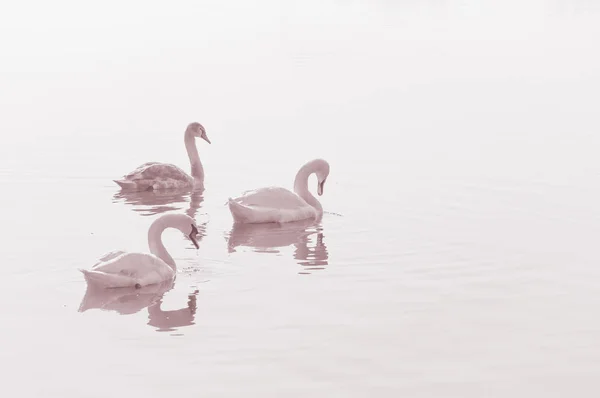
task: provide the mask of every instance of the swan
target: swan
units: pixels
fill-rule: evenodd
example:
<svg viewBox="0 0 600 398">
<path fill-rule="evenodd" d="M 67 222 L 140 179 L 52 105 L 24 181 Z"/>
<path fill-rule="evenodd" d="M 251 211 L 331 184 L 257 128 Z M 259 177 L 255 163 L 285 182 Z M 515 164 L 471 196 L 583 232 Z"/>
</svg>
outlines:
<svg viewBox="0 0 600 398">
<path fill-rule="evenodd" d="M 140 191 L 150 190 L 190 188 L 196 185 L 202 185 L 204 182 L 204 170 L 197 151 L 195 137 L 201 138 L 210 144 L 211 143 L 207 136 L 205 129 L 200 123 L 194 122 L 187 126 L 184 136 L 184 141 L 190 162 L 191 166 L 191 176 L 178 167 L 172 164 L 153 162 L 144 163 L 133 171 L 126 175 L 121 179 L 113 181 L 119 185 L 122 189 Z"/>
<path fill-rule="evenodd" d="M 100 258 L 98 262 L 89 270 L 80 269 L 87 281 L 106 288 L 129 287 L 141 288 L 145 286 L 163 282 L 173 280 L 176 274 L 176 264 L 163 245 L 161 237 L 163 231 L 168 228 L 174 228 L 178 229 L 190 238 L 196 248 L 200 248 L 197 241 L 198 229 L 194 219 L 184 214 L 164 214 L 155 220 L 148 229 L 148 241 L 151 254 L 143 253 L 131 253 L 119 250 L 108 253 Z"/>
<path fill-rule="evenodd" d="M 329 174 L 330 168 L 328 162 L 322 159 L 314 159 L 303 165 L 297 173 L 294 183 L 294 193 L 282 187 L 270 187 L 244 192 L 242 196 L 235 198 L 229 198 L 228 204 L 235 223 L 266 223 L 273 222 L 282 223 L 321 217 L 323 212 L 321 204 L 308 190 L 308 179 L 311 174 L 316 173 L 318 181 L 317 193 L 320 197 L 323 193 L 324 185 Z"/>
</svg>

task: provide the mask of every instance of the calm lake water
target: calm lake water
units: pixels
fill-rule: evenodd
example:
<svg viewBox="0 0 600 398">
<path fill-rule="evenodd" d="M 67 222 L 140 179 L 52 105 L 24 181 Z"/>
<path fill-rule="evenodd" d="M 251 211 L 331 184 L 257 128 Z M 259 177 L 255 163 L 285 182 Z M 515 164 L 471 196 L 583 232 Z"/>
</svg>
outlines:
<svg viewBox="0 0 600 398">
<path fill-rule="evenodd" d="M 600 12 L 591 1 L 462 1 L 305 1 L 300 3 L 221 1 L 159 3 L 109 1 L 96 4 L 60 1 L 7 4 L 0 13 L 0 184 L 2 309 L 1 322 L 3 389 L 9 397 L 169 397 L 186 396 L 221 397 L 596 397 L 600 392 L 600 325 L 596 311 L 600 303 L 600 188 Z M 179 266 L 174 286 L 154 286 L 135 291 L 89 291 L 78 268 L 88 268 L 105 252 L 116 249 L 147 251 L 146 230 L 158 214 L 183 211 L 197 218 L 202 234 L 199 251 L 178 232 L 165 231 L 164 242 Z M 291 188 L 296 171 L 305 161 L 318 157 L 328 159 L 332 169 L 321 201 L 326 212 L 320 223 L 234 228 L 225 200 L 245 190 L 273 184 Z M 205 192 L 122 195 L 112 181 L 145 161 L 166 161 L 190 169 L 182 141 L 185 126 L 194 120 L 204 124 L 213 145 L 197 142 L 207 176 Z"/>
</svg>

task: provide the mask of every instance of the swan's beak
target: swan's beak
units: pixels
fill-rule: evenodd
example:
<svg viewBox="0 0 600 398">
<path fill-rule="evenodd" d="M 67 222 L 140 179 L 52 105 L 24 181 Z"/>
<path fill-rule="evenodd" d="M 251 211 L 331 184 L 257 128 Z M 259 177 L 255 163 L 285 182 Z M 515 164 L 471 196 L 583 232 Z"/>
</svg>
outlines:
<svg viewBox="0 0 600 398">
<path fill-rule="evenodd" d="M 203 139 L 210 144 L 211 144 L 211 141 L 209 139 L 206 134 L 204 134 L 200 137 Z"/>
<path fill-rule="evenodd" d="M 317 192 L 320 197 L 323 193 L 325 181 L 324 179 L 322 182 L 318 183 L 318 188 Z"/>
<path fill-rule="evenodd" d="M 190 239 L 193 243 L 195 245 L 196 249 L 199 249 L 199 245 L 197 240 L 198 230 L 196 226 L 194 225 L 192 225 L 192 230 L 190 234 L 188 235 Z"/>
<path fill-rule="evenodd" d="M 195 235 L 193 231 L 189 236 L 190 239 L 196 248 L 197 249 L 199 249 L 199 245 Z"/>
</svg>

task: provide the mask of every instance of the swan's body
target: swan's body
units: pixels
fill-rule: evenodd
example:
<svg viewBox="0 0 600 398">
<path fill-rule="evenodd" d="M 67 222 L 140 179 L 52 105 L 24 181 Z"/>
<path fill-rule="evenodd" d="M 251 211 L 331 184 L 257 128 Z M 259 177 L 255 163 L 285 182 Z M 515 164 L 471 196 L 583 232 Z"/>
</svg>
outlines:
<svg viewBox="0 0 600 398">
<path fill-rule="evenodd" d="M 308 190 L 308 179 L 311 174 L 316 173 L 318 180 L 318 194 L 322 195 L 325 181 L 329 173 L 329 165 L 324 159 L 315 159 L 302 166 L 296 176 L 294 184 L 294 192 L 278 187 L 269 187 L 245 192 L 242 196 L 235 198 L 230 198 L 228 204 L 235 223 L 264 223 L 273 222 L 282 223 L 321 217 L 323 210 L 321 204 Z"/>
<path fill-rule="evenodd" d="M 190 162 L 191 166 L 191 176 L 180 168 L 172 164 L 156 162 L 148 162 L 143 164 L 119 180 L 114 180 L 122 189 L 139 191 L 190 188 L 204 184 L 204 170 L 197 151 L 195 137 L 199 137 L 210 143 L 203 126 L 198 123 L 191 123 L 187 128 L 185 132 L 184 141 Z"/>
<path fill-rule="evenodd" d="M 195 185 L 195 179 L 187 174 L 180 168 L 172 164 L 153 162 L 148 162 L 140 166 L 119 180 L 114 180 L 122 189 L 138 191 L 155 190 L 190 188 Z"/>
<path fill-rule="evenodd" d="M 126 287 L 140 287 L 173 280 L 176 273 L 176 266 L 173 259 L 166 250 L 161 239 L 162 232 L 167 228 L 177 228 L 189 237 L 198 249 L 198 244 L 196 238 L 198 231 L 195 221 L 189 216 L 182 214 L 165 214 L 154 221 L 151 225 L 148 232 L 148 240 L 151 254 L 145 253 L 131 253 L 119 250 L 108 253 L 101 257 L 97 263 L 89 270 L 81 270 L 88 282 L 107 288 Z"/>
</svg>

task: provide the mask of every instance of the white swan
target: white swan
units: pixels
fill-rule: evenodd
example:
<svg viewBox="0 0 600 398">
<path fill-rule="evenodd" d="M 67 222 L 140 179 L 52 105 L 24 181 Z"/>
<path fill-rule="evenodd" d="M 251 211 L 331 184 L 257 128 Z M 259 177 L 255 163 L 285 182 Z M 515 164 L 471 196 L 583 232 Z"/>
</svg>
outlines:
<svg viewBox="0 0 600 398">
<path fill-rule="evenodd" d="M 198 229 L 194 219 L 184 214 L 165 214 L 156 219 L 151 225 L 148 232 L 148 241 L 151 254 L 143 253 L 130 253 L 122 251 L 114 251 L 105 255 L 89 270 L 80 269 L 87 281 L 106 288 L 127 287 L 141 287 L 166 281 L 173 280 L 176 274 L 176 264 L 163 245 L 161 237 L 163 231 L 167 228 L 174 228 L 178 229 L 190 238 L 196 248 L 200 248 L 197 241 Z"/>
<path fill-rule="evenodd" d="M 195 122 L 189 124 L 185 132 L 184 139 L 185 145 L 191 165 L 191 176 L 175 165 L 171 164 L 156 162 L 150 162 L 143 164 L 119 180 L 114 180 L 122 189 L 139 191 L 167 189 L 190 188 L 204 183 L 204 171 L 198 153 L 195 140 L 195 136 L 201 138 L 210 144 L 211 143 L 207 136 L 204 127 L 199 123 Z"/>
<path fill-rule="evenodd" d="M 296 176 L 294 184 L 294 193 L 286 189 L 278 187 L 268 187 L 246 192 L 238 198 L 229 198 L 229 207 L 235 223 L 261 223 L 276 222 L 281 223 L 321 217 L 323 210 L 321 204 L 308 190 L 308 179 L 311 174 L 316 173 L 318 181 L 317 192 L 319 196 L 323 194 L 324 185 L 330 170 L 328 162 L 322 159 L 316 159 L 308 162 L 300 168 Z"/>
</svg>

